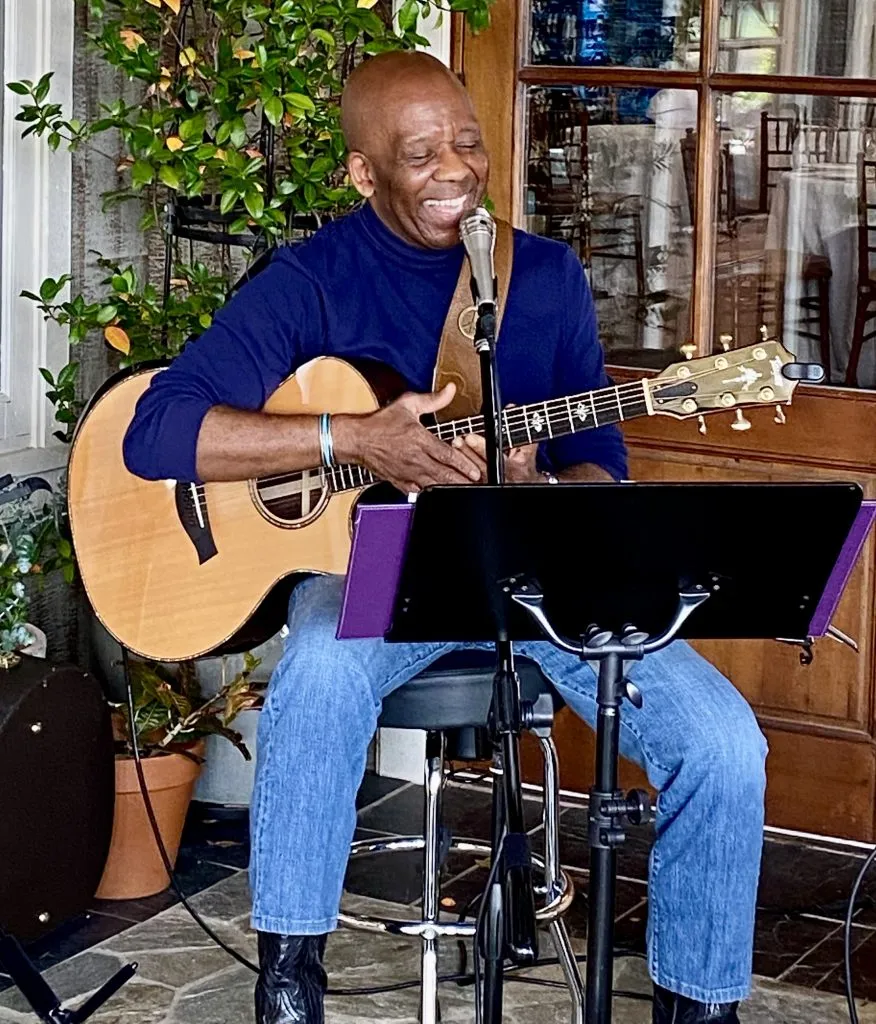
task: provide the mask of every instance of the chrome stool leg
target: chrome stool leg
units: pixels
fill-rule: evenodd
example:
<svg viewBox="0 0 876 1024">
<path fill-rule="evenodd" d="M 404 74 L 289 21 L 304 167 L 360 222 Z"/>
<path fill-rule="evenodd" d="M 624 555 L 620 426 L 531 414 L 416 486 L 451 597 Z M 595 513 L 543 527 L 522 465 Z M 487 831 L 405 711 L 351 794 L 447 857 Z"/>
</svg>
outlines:
<svg viewBox="0 0 876 1024">
<path fill-rule="evenodd" d="M 557 751 L 549 732 L 538 736 L 544 763 L 544 795 L 543 799 L 545 839 L 545 883 L 548 893 L 552 892 L 561 880 L 559 844 L 559 784 Z M 549 925 L 554 946 L 568 986 L 572 1005 L 571 1024 L 584 1024 L 584 986 L 563 916 L 558 916 Z"/>
<path fill-rule="evenodd" d="M 439 912 L 441 825 L 441 802 L 444 779 L 444 758 L 445 738 L 443 733 L 429 732 L 427 738 L 425 769 L 425 801 L 423 876 L 423 922 L 437 925 L 439 921 Z M 423 930 L 421 937 L 421 999 L 420 1024 L 436 1024 L 439 1018 L 437 982 L 438 974 L 438 933 L 434 930 Z"/>
</svg>

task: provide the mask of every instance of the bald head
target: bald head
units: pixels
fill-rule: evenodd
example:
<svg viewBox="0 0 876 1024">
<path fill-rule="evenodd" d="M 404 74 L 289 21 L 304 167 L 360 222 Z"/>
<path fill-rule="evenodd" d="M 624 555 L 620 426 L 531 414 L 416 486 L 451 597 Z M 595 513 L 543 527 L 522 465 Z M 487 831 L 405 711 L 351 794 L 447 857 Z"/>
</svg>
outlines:
<svg viewBox="0 0 876 1024">
<path fill-rule="evenodd" d="M 360 64 L 349 77 L 341 100 L 342 125 L 348 149 L 348 167 L 352 183 L 392 231 L 412 244 L 427 248 L 445 248 L 459 243 L 458 225 L 462 216 L 482 200 L 488 178 L 488 161 L 471 99 L 455 75 L 436 59 L 425 53 L 396 51 L 382 54 Z"/>
<path fill-rule="evenodd" d="M 436 91 L 454 93 L 470 106 L 470 99 L 456 76 L 436 58 L 426 53 L 407 51 L 393 51 L 378 55 L 359 64 L 348 78 L 341 100 L 342 126 L 348 150 L 367 152 L 377 136 L 384 133 L 387 123 L 392 124 L 392 115 L 401 106 L 408 105 L 431 95 Z"/>
</svg>

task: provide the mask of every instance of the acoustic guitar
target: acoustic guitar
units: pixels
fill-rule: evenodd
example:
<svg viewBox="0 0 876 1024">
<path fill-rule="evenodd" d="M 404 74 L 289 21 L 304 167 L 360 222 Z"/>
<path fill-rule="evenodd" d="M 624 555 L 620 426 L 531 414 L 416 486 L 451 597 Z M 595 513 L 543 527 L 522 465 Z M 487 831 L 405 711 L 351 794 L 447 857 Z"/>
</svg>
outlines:
<svg viewBox="0 0 876 1024">
<path fill-rule="evenodd" d="M 345 573 L 350 549 L 352 513 L 365 488 L 377 481 L 359 464 L 290 472 L 248 481 L 196 484 L 174 480 L 148 481 L 130 474 L 123 463 L 122 442 L 138 401 L 158 369 L 140 370 L 111 380 L 86 411 L 74 436 L 69 467 L 69 509 L 75 550 L 86 592 L 101 622 L 122 645 L 143 657 L 169 661 L 188 659 L 219 650 L 242 649 L 265 638 L 282 624 L 290 581 L 302 573 Z M 799 379 L 813 379 L 812 367 L 794 363 L 791 354 L 773 340 L 761 344 L 672 365 L 655 377 L 505 410 L 504 428 L 507 447 L 520 446 L 642 416 L 661 415 L 685 418 L 720 410 L 736 412 L 736 429 L 747 429 L 742 406 L 788 404 Z M 377 382 L 376 363 L 366 368 L 324 356 L 303 366 L 273 393 L 263 409 L 273 414 L 368 413 L 395 396 Z M 459 433 L 482 432 L 481 417 L 432 424 L 429 429 L 448 442 Z M 261 630 L 259 617 L 271 603 L 273 610 Z"/>
</svg>

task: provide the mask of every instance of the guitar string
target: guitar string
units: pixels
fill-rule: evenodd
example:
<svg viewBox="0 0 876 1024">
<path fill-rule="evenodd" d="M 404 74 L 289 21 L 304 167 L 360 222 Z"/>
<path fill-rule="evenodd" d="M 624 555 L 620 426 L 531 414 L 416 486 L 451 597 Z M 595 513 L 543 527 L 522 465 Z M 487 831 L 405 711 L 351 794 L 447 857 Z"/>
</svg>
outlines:
<svg viewBox="0 0 876 1024">
<path fill-rule="evenodd" d="M 584 392 L 564 398 L 553 399 L 543 403 L 529 403 L 526 407 L 506 408 L 503 429 L 506 434 L 519 429 L 525 429 L 527 419 L 535 413 L 546 412 L 549 418 L 553 418 L 552 414 L 561 412 L 564 418 L 569 419 L 567 407 L 573 404 L 586 404 L 589 411 L 594 405 L 598 413 L 610 409 L 617 409 L 617 392 L 622 397 L 634 397 L 633 392 L 641 389 L 641 382 L 632 382 L 624 385 L 612 386 L 590 392 Z M 480 414 L 470 417 L 464 417 L 428 428 L 441 439 L 441 430 L 450 426 L 454 422 L 467 425 L 469 433 L 476 433 L 483 427 L 484 417 Z M 308 470 L 301 470 L 290 473 L 274 475 L 258 478 L 259 485 L 270 484 L 274 485 L 290 480 L 297 479 L 302 472 L 324 472 L 326 467 L 313 467 Z M 588 401 L 590 395 L 601 397 L 595 402 Z M 643 393 L 641 401 L 646 402 Z M 528 407 L 530 411 L 523 411 Z M 341 467 L 334 467 L 335 471 Z"/>
<path fill-rule="evenodd" d="M 635 391 L 642 390 L 642 403 L 645 403 L 643 381 L 635 381 L 622 385 L 612 386 L 552 400 L 542 403 L 529 403 L 530 411 L 524 412 L 525 407 L 505 409 L 503 426 L 506 434 L 527 428 L 527 421 L 534 413 L 545 412 L 550 423 L 553 413 L 560 413 L 564 418 L 569 419 L 569 409 L 573 402 L 578 405 L 589 402 L 591 408 L 598 412 L 617 408 L 619 399 L 635 397 Z M 314 474 L 321 489 L 328 481 L 337 490 L 351 489 L 374 482 L 373 475 L 365 468 L 355 463 L 348 466 L 317 467 L 259 478 L 257 486 L 278 486 L 286 482 L 304 483 L 307 478 L 304 474 Z M 713 374 L 717 370 L 714 366 L 683 377 L 651 384 L 651 396 L 659 398 L 661 391 Z M 462 418 L 430 428 L 441 438 L 440 430 L 454 422 L 467 424 L 473 434 L 483 427 L 484 419 L 481 414 L 467 418 Z M 286 497 L 297 494 L 297 489 L 277 497 Z M 360 475 L 360 483 L 356 483 L 353 477 L 354 471 Z M 203 494 L 204 484 L 197 485 L 198 493 Z M 344 478 L 345 472 L 350 474 L 350 484 Z M 731 370 L 742 364 L 734 364 L 725 369 Z M 551 436 L 549 432 L 542 440 L 549 440 Z M 340 488 L 338 484 L 336 475 L 340 475 Z M 366 473 L 369 479 L 361 479 Z M 533 405 L 541 408 L 530 409 Z"/>
</svg>

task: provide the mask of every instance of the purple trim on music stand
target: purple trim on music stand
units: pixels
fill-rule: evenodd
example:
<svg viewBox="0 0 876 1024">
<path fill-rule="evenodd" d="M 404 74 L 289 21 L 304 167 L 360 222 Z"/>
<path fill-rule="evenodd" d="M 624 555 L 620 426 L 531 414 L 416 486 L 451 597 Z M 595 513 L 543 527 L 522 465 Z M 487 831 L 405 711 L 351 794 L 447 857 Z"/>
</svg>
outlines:
<svg viewBox="0 0 876 1024">
<path fill-rule="evenodd" d="M 384 637 L 391 625 L 394 603 L 412 521 L 413 504 L 363 505 L 357 511 L 353 541 L 337 633 L 337 639 Z"/>
<path fill-rule="evenodd" d="M 820 637 L 825 635 L 837 608 L 842 595 L 876 517 L 876 501 L 864 501 L 852 526 L 811 620 L 809 631 L 810 637 Z"/>
</svg>

